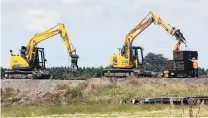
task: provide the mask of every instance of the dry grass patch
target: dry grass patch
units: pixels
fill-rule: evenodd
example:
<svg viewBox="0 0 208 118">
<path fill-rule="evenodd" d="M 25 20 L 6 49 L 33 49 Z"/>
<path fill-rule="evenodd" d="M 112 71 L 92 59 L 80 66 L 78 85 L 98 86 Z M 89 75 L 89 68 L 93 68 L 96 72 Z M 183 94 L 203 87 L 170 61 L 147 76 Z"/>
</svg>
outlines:
<svg viewBox="0 0 208 118">
<path fill-rule="evenodd" d="M 57 85 L 54 89 L 42 96 L 37 97 L 36 100 L 32 99 L 32 101 L 37 101 L 33 104 L 42 105 L 47 104 L 51 105 L 74 104 L 74 103 L 79 104 L 101 104 L 105 103 L 118 104 L 121 99 L 129 99 L 136 98 L 141 99 L 145 97 L 159 97 L 165 94 L 173 94 L 179 96 L 204 96 L 208 95 L 208 87 L 206 83 L 208 81 L 205 79 L 167 79 L 159 78 L 161 79 L 154 78 L 156 79 L 146 78 L 130 78 L 125 80 L 107 79 L 102 79 L 96 78 L 98 79 L 91 79 L 79 84 L 76 86 L 66 85 L 68 84 L 61 85 Z M 9 96 L 15 95 L 12 89 L 8 89 L 4 91 L 3 100 Z M 31 101 L 31 99 L 27 97 L 27 99 Z"/>
</svg>

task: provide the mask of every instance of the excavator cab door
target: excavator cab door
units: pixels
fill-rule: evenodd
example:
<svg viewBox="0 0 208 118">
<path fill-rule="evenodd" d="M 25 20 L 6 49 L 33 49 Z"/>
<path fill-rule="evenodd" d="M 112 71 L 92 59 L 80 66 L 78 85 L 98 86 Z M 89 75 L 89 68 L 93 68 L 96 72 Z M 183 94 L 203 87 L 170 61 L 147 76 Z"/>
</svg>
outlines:
<svg viewBox="0 0 208 118">
<path fill-rule="evenodd" d="M 40 69 L 44 69 L 45 67 L 45 63 L 46 61 L 44 53 L 44 48 L 40 48 L 36 47 L 37 48 L 34 48 L 33 54 L 33 58 L 31 62 L 32 63 L 30 63 L 32 68 Z"/>
<path fill-rule="evenodd" d="M 139 64 L 139 65 L 143 65 L 144 63 L 143 50 L 143 49 L 144 48 L 140 47 L 138 48 L 139 52 L 138 50 L 138 56 L 139 62 L 138 60 Z"/>
<path fill-rule="evenodd" d="M 143 51 L 142 47 L 138 46 L 133 46 L 132 48 L 132 52 L 134 53 L 132 53 L 134 65 L 135 65 L 135 68 L 138 68 L 140 66 L 138 65 L 143 65 L 144 60 L 143 59 Z"/>
</svg>

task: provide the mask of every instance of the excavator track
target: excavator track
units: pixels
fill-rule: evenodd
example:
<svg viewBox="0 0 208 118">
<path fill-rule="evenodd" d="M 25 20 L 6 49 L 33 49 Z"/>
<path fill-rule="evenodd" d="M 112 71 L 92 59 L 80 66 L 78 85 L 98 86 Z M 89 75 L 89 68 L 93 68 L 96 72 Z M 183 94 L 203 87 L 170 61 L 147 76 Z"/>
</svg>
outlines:
<svg viewBox="0 0 208 118">
<path fill-rule="evenodd" d="M 2 72 L 2 77 L 0 78 L 5 79 L 47 79 L 51 78 L 51 74 L 40 72 L 42 73 L 35 71 L 26 71 L 12 70 L 8 70 L 10 71 L 6 71 Z"/>
<path fill-rule="evenodd" d="M 153 76 L 152 72 L 148 71 L 145 71 L 141 69 L 114 69 L 110 68 L 112 69 L 107 69 L 103 71 L 102 72 L 102 77 L 111 77 L 116 78 L 135 77 L 153 77 Z"/>
</svg>

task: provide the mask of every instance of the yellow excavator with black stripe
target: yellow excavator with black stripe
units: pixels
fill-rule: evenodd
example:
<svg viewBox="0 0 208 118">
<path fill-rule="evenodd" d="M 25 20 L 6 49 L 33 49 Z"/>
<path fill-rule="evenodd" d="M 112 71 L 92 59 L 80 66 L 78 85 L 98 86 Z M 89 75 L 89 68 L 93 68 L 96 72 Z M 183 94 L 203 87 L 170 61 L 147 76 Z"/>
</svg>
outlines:
<svg viewBox="0 0 208 118">
<path fill-rule="evenodd" d="M 120 51 L 120 54 L 118 55 L 113 54 L 115 55 L 110 56 L 110 68 L 103 71 L 102 75 L 105 77 L 110 77 L 137 76 L 141 75 L 142 76 L 151 76 L 151 74 L 147 74 L 148 72 L 144 70 L 142 65 L 144 64 L 143 53 L 143 48 L 139 46 L 132 46 L 133 42 L 138 35 L 140 34 L 148 27 L 153 23 L 160 26 L 171 35 L 175 37 L 176 39 L 181 41 L 184 43 L 186 41 L 179 29 L 175 29 L 177 28 L 171 26 L 166 23 L 157 15 L 151 11 L 150 11 L 148 15 L 134 28 L 127 34 L 124 40 L 124 44 L 122 48 L 118 51 Z"/>
<path fill-rule="evenodd" d="M 71 67 L 72 71 L 74 71 L 79 68 L 78 67 L 77 62 L 79 57 L 76 53 L 76 49 L 73 47 L 72 42 L 65 28 L 64 24 L 60 23 L 59 24 L 43 32 L 36 34 L 29 42 L 27 46 L 22 46 L 20 51 L 20 55 L 16 55 L 12 54 L 12 50 L 10 50 L 11 54 L 10 61 L 10 66 L 8 71 L 3 72 L 3 78 L 9 79 L 7 78 L 13 79 L 17 78 L 38 79 L 47 79 L 51 77 L 51 75 L 45 66 L 46 58 L 45 60 L 44 48 L 37 47 L 37 45 L 41 42 L 54 36 L 60 34 L 60 35 L 63 40 L 64 44 L 71 59 Z"/>
</svg>

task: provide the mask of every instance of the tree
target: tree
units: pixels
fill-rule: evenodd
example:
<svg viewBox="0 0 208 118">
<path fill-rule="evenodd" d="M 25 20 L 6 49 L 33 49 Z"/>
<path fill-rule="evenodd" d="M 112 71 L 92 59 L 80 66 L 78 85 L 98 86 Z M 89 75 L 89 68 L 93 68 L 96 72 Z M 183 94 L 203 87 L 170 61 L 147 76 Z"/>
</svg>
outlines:
<svg viewBox="0 0 208 118">
<path fill-rule="evenodd" d="M 206 73 L 208 76 L 208 69 L 206 69 Z"/>
<path fill-rule="evenodd" d="M 51 67 L 53 68 L 48 68 L 48 69 L 53 76 L 54 79 L 88 79 L 94 77 L 101 77 L 101 75 L 102 71 L 106 68 L 102 67 L 97 67 L 99 68 L 91 67 L 85 67 L 79 68 L 76 72 L 72 72 L 71 73 L 70 68 L 66 67 Z"/>
<path fill-rule="evenodd" d="M 160 72 L 164 71 L 164 65 L 163 67 L 164 63 L 165 62 L 169 59 L 165 58 L 162 54 L 157 54 L 149 52 L 145 57 L 144 59 L 145 61 L 144 69 L 148 70 L 149 71 Z"/>
<path fill-rule="evenodd" d="M 199 68 L 198 71 L 199 76 L 206 75 L 207 75 L 207 70 L 206 70 L 203 68 Z"/>
</svg>

